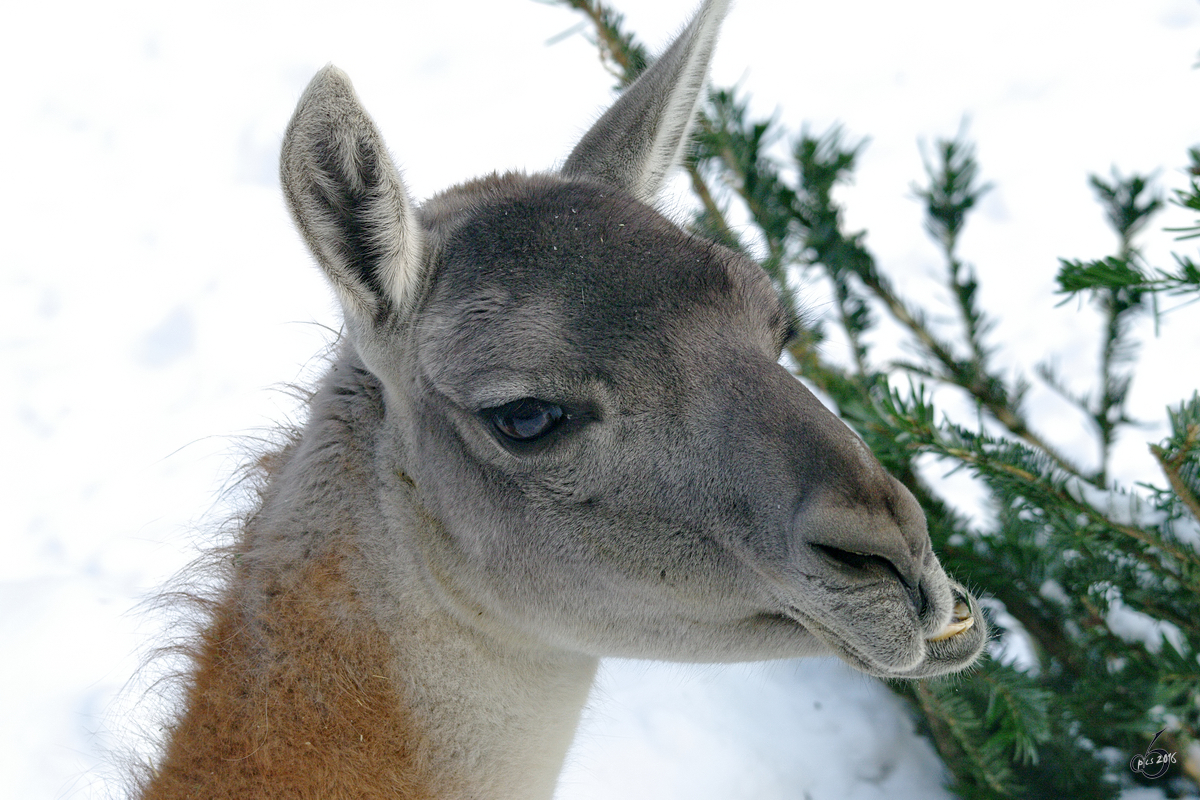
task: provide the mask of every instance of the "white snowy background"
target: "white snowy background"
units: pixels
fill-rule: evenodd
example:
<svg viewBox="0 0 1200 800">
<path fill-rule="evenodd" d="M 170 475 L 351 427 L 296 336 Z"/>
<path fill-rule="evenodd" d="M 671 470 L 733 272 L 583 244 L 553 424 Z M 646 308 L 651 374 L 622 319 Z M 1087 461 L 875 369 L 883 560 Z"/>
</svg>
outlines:
<svg viewBox="0 0 1200 800">
<path fill-rule="evenodd" d="M 243 438 L 297 413 L 282 384 L 307 378 L 338 317 L 332 298 L 286 217 L 274 170 L 281 133 L 303 86 L 330 60 L 350 72 L 417 197 L 493 169 L 541 170 L 555 165 L 610 99 L 612 82 L 581 35 L 548 43 L 580 20 L 569 12 L 527 0 L 283 2 L 14 2 L 0 20 L 0 282 L 0 546 L 0 798 L 95 798 L 119 795 L 122 766 L 112 759 L 154 731 L 151 709 L 122 693 L 147 648 L 172 634 L 159 616 L 135 607 L 188 561 L 230 510 L 221 493 L 236 468 Z M 1102 257 L 1116 246 L 1086 183 L 1088 172 L 1157 171 L 1161 188 L 1181 187 L 1187 147 L 1200 143 L 1200 5 L 1195 0 L 791 1 L 740 0 L 727 21 L 713 70 L 717 84 L 743 83 L 758 111 L 819 132 L 835 122 L 869 141 L 853 186 L 841 192 L 851 229 L 869 228 L 868 246 L 908 296 L 949 309 L 934 283 L 940 260 L 924 234 L 909 184 L 922 176 L 918 142 L 953 134 L 967 115 L 986 179 L 995 182 L 961 243 L 961 254 L 979 269 L 982 303 L 998 317 L 999 362 L 1013 369 L 1051 360 L 1081 392 L 1095 374 L 1096 318 L 1084 303 L 1057 307 L 1051 288 L 1058 257 Z M 561 785 L 559 798 L 941 798 L 942 767 L 887 689 L 829 660 L 718 668 L 608 663 Z M 1144 442 L 1162 437 L 1163 408 L 1200 387 L 1200 308 L 1191 305 L 1164 316 L 1157 340 L 1148 321 L 1131 411 L 1151 424 L 1121 439 L 1114 467 L 1122 482 L 1156 478 Z M 693 0 L 632 0 L 622 3 L 631 29 L 656 48 L 665 44 L 691 12 Z M 1081 419 L 1044 391 L 1033 392 L 1034 415 L 1047 435 L 1083 461 L 1094 457 Z M 1167 265 L 1171 237 L 1155 228 L 1144 238 L 1151 259 Z M 1190 221 L 1176 213 L 1159 217 L 1159 225 Z M 812 309 L 824 309 L 820 287 L 812 287 Z"/>
</svg>

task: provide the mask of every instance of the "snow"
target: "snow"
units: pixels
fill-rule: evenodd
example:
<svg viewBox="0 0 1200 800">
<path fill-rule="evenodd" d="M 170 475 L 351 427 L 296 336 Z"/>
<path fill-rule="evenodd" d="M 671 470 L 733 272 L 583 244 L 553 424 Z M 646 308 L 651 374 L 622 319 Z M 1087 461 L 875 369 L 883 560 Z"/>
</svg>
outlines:
<svg viewBox="0 0 1200 800">
<path fill-rule="evenodd" d="M 0 176 L 0 372 L 5 390 L 0 408 L 0 505 L 6 510 L 0 578 L 0 710 L 0 798 L 108 797 L 120 792 L 121 754 L 154 733 L 153 711 L 124 688 L 166 623 L 136 606 L 189 560 L 234 508 L 226 489 L 247 438 L 298 412 L 282 385 L 309 377 L 337 319 L 332 298 L 287 220 L 274 175 L 278 140 L 298 95 L 315 70 L 331 60 L 347 70 L 380 125 L 415 197 L 493 169 L 552 167 L 609 100 L 612 83 L 581 36 L 544 44 L 578 20 L 566 11 L 533 2 L 341 2 L 212 2 L 201 5 L 54 0 L 6 6 L 0 46 L 6 81 Z M 819 131 L 840 120 L 851 135 L 871 135 L 855 184 L 843 191 L 849 225 L 870 230 L 868 243 L 904 293 L 948 308 L 933 279 L 939 264 L 908 186 L 922 176 L 917 142 L 953 134 L 967 114 L 986 178 L 996 184 L 962 241 L 962 256 L 978 266 L 983 306 L 995 310 L 1005 366 L 1055 361 L 1067 382 L 1086 388 L 1095 368 L 1094 318 L 1086 306 L 1055 309 L 1051 288 L 1057 258 L 1107 255 L 1115 246 L 1085 183 L 1087 172 L 1157 170 L 1163 188 L 1181 186 L 1186 148 L 1200 141 L 1200 118 L 1195 115 L 1200 8 L 1193 0 L 1014 2 L 979 6 L 942 0 L 780 4 L 741 0 L 730 15 L 714 67 L 715 81 L 752 90 L 755 110 Z M 559 797 L 680 797 L 937 798 L 941 767 L 887 689 L 828 660 L 722 668 L 608 663 Z M 1157 341 L 1148 321 L 1130 410 L 1153 425 L 1118 442 L 1115 473 L 1125 483 L 1156 478 L 1144 442 L 1162 436 L 1163 409 L 1200 386 L 1198 362 L 1178 358 L 1200 347 L 1194 306 L 1165 315 Z M 1053 439 L 1082 459 L 1093 457 L 1081 419 L 1047 393 L 1034 390 L 1035 415 Z M 692 0 L 662 0 L 653 4 L 624 3 L 632 30 L 660 45 L 684 22 Z M 1146 238 L 1151 259 L 1166 265 L 1170 240 Z M 1163 225 L 1189 222 L 1176 213 L 1159 219 Z"/>
<path fill-rule="evenodd" d="M 883 800 L 898 797 L 940 800 L 952 797 L 942 787 L 942 767 L 930 743 L 916 734 L 900 700 L 882 685 L 829 658 L 764 665 L 738 665 L 733 667 L 650 665 L 644 662 L 606 661 L 593 695 L 598 701 L 586 717 L 560 783 L 559 800 L 690 798 L 844 798 L 848 800 Z"/>
<path fill-rule="evenodd" d="M 1127 642 L 1140 643 L 1150 652 L 1156 654 L 1162 649 L 1164 640 L 1169 643 L 1179 654 L 1187 653 L 1183 634 L 1176 625 L 1170 622 L 1157 619 L 1131 608 L 1118 598 L 1109 600 L 1109 607 L 1105 617 L 1107 628 Z"/>
</svg>

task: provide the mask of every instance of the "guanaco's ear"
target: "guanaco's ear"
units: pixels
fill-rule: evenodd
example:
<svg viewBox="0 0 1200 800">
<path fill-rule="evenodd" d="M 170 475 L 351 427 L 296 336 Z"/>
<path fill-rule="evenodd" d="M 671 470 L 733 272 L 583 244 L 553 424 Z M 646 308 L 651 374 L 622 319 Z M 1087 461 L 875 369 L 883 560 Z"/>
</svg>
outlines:
<svg viewBox="0 0 1200 800">
<path fill-rule="evenodd" d="M 585 135 L 569 156 L 562 170 L 564 176 L 597 179 L 624 190 L 644 202 L 652 202 L 669 170 L 680 158 L 696 113 L 720 24 L 727 10 L 729 0 L 706 0 L 682 34 L 621 96 Z"/>
<path fill-rule="evenodd" d="M 347 76 L 331 64 L 318 73 L 304 92 L 286 132 L 281 153 L 281 183 L 296 224 L 336 290 L 347 319 L 370 325 L 389 309 L 407 312 L 420 279 L 423 242 L 413 205 L 377 129 L 361 105 Z"/>
</svg>

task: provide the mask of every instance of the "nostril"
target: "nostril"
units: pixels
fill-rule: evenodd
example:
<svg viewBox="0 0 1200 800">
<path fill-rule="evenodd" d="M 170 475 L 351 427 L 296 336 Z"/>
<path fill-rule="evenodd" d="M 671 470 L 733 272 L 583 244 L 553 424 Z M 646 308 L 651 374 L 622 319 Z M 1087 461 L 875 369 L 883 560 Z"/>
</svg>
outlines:
<svg viewBox="0 0 1200 800">
<path fill-rule="evenodd" d="M 812 547 L 838 563 L 857 571 L 866 571 L 872 567 L 881 568 L 899 575 L 892 563 L 882 556 L 866 554 L 849 551 L 823 544 L 814 543 Z"/>
<path fill-rule="evenodd" d="M 834 561 L 857 572 L 865 572 L 882 570 L 891 574 L 896 578 L 903 588 L 918 617 L 923 619 L 929 606 L 929 598 L 922 583 L 913 584 L 906 580 L 896 566 L 889 560 L 883 556 L 867 554 L 844 550 L 828 545 L 813 543 L 812 547 Z"/>
</svg>

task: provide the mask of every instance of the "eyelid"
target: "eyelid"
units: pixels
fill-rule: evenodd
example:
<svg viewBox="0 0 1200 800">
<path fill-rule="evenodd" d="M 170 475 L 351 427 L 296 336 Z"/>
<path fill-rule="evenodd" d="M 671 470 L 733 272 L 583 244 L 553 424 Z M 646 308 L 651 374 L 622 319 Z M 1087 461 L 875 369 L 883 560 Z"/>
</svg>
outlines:
<svg viewBox="0 0 1200 800">
<path fill-rule="evenodd" d="M 555 402 L 541 397 L 531 386 L 520 380 L 492 380 L 485 389 L 471 395 L 467 398 L 469 406 L 481 412 L 486 412 L 519 402 L 525 399 L 541 399 L 547 402 Z"/>
</svg>

